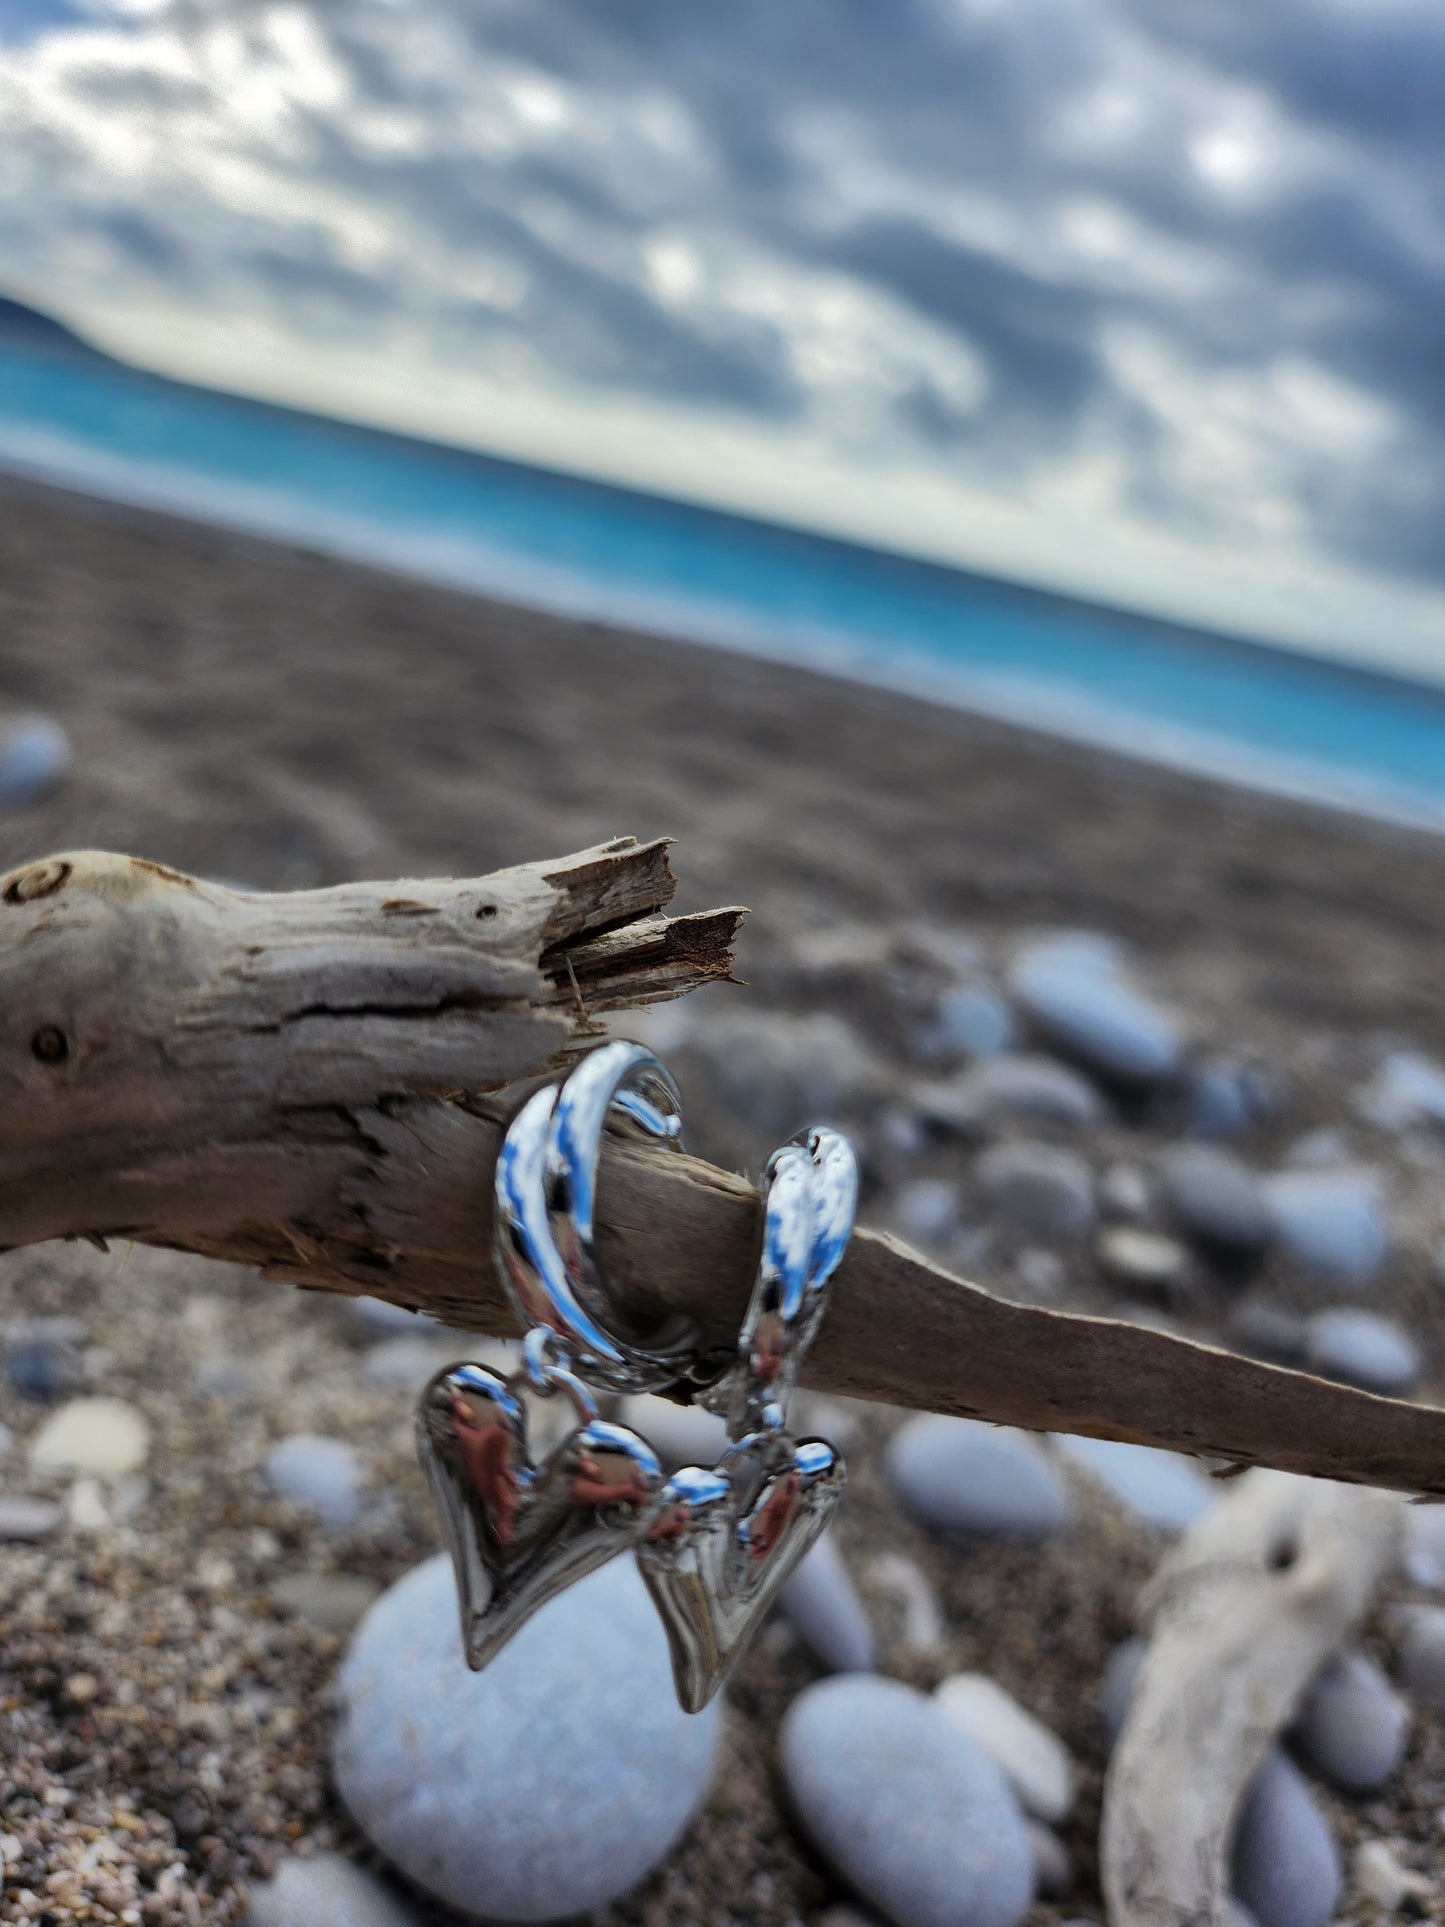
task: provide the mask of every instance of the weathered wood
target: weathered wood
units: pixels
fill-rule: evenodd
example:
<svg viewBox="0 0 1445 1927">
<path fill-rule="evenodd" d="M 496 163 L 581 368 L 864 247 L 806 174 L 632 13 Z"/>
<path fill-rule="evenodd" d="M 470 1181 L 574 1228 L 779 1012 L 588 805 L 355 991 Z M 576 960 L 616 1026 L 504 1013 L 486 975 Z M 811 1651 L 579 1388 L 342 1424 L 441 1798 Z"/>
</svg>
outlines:
<svg viewBox="0 0 1445 1927">
<path fill-rule="evenodd" d="M 592 1034 L 593 1013 L 656 1001 L 728 975 L 738 910 L 674 919 L 661 914 L 673 888 L 664 845 L 621 841 L 560 861 L 527 865 L 482 879 L 366 884 L 280 896 L 242 895 L 130 858 L 75 852 L 0 877 L 0 1247 L 74 1235 L 126 1238 L 243 1262 L 314 1288 L 370 1293 L 433 1312 L 467 1331 L 514 1329 L 490 1263 L 490 1174 L 511 1100 L 496 1093 L 565 1062 Z M 805 1376 L 822 1389 L 1041 1429 L 1078 1431 L 1399 1489 L 1445 1494 L 1445 1413 L 1336 1386 L 1144 1328 L 1010 1304 L 928 1265 L 884 1235 L 858 1233 Z M 713 1344 L 735 1333 L 751 1286 L 756 1196 L 745 1181 L 691 1159 L 619 1144 L 605 1154 L 601 1184 L 601 1256 L 614 1285 L 650 1312 L 669 1305 L 692 1315 Z"/>
<path fill-rule="evenodd" d="M 1100 1840 L 1102 1881 L 1110 1927 L 1231 1927 L 1228 1857 L 1239 1806 L 1269 1747 L 1294 1714 L 1306 1686 L 1364 1614 L 1378 1585 L 1398 1559 L 1403 1533 L 1403 1503 L 1390 1495 L 1256 1471 L 1198 1522 L 1160 1566 L 1141 1601 L 1140 1623 L 1152 1637 L 1107 1774 Z"/>
</svg>

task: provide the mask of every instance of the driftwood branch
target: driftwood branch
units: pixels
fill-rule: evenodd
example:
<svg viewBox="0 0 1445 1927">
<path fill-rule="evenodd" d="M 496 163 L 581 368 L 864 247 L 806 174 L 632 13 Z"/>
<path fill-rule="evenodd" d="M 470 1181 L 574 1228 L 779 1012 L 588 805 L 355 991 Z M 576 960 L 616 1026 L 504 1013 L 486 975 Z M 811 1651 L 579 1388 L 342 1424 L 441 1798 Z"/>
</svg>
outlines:
<svg viewBox="0 0 1445 1927">
<path fill-rule="evenodd" d="M 479 1333 L 515 1330 L 490 1262 L 490 1173 L 512 1100 L 495 1093 L 565 1062 L 591 1035 L 595 1014 L 664 999 L 728 975 L 739 910 L 667 917 L 673 886 L 664 845 L 623 842 L 478 879 L 364 884 L 281 896 L 243 895 L 134 859 L 83 851 L 28 865 L 0 879 L 0 1248 L 68 1236 L 129 1239 L 241 1262 L 310 1287 L 382 1296 Z M 1148 1329 L 1014 1305 L 931 1267 L 884 1235 L 858 1233 L 805 1376 L 822 1389 L 1045 1430 L 1077 1431 L 1404 1490 L 1445 1494 L 1445 1413 L 1324 1383 Z M 642 1308 L 686 1311 L 717 1344 L 735 1334 L 752 1284 L 756 1195 L 744 1180 L 689 1159 L 618 1144 L 605 1155 L 601 1183 L 601 1255 L 611 1280 Z"/>
<path fill-rule="evenodd" d="M 1108 1769 L 1101 1833 L 1101 1871 L 1110 1927 L 1230 1927 L 1228 1856 L 1238 1808 L 1270 1745 L 1292 1717 L 1309 1682 L 1365 1613 L 1377 1586 L 1399 1558 L 1405 1507 L 1391 1495 L 1257 1471 L 1199 1521 L 1160 1566 L 1141 1603 L 1141 1629 L 1153 1635 Z"/>
</svg>

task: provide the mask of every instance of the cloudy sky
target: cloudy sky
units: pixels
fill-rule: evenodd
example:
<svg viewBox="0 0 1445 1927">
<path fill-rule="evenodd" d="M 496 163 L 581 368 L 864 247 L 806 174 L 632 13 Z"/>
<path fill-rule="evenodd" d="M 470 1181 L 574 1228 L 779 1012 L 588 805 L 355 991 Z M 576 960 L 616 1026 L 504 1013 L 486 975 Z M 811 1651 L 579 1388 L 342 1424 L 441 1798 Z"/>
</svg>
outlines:
<svg viewBox="0 0 1445 1927">
<path fill-rule="evenodd" d="M 622 0 L 0 0 L 0 290 L 46 306 L 131 358 L 208 382 L 830 528 L 1151 609 L 1445 666 L 1445 23 L 1434 0 Z"/>
</svg>

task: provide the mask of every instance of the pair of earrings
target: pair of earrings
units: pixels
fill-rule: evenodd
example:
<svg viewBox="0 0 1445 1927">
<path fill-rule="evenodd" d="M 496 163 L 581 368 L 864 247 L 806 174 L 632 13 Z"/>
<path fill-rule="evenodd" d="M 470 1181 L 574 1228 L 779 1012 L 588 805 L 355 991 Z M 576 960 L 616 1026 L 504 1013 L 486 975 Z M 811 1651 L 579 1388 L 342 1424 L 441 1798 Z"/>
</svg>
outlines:
<svg viewBox="0 0 1445 1927">
<path fill-rule="evenodd" d="M 527 1333 L 515 1375 L 464 1362 L 437 1374 L 422 1393 L 417 1410 L 417 1443 L 454 1565 L 467 1663 L 480 1669 L 549 1598 L 624 1550 L 632 1548 L 667 1633 L 678 1698 L 685 1711 L 698 1712 L 714 1696 L 780 1588 L 821 1533 L 844 1491 L 845 1462 L 826 1440 L 793 1438 L 786 1426 L 788 1404 L 850 1235 L 857 1192 L 856 1160 L 846 1138 L 821 1126 L 772 1153 L 762 1184 L 762 1245 L 755 1286 L 734 1356 L 704 1355 L 691 1328 L 675 1320 L 642 1332 L 629 1324 L 607 1290 L 597 1260 L 595 1203 L 598 1157 L 605 1124 L 678 1147 L 682 1106 L 663 1064 L 641 1046 L 617 1041 L 594 1051 L 562 1083 L 541 1089 L 520 1109 L 505 1138 L 494 1179 L 497 1265 Z M 715 1466 L 687 1466 L 669 1477 L 640 1433 L 601 1417 L 593 1392 L 652 1392 L 683 1384 L 727 1421 L 728 1444 Z M 529 1456 L 526 1393 L 569 1400 L 576 1422 L 540 1462 Z"/>
</svg>

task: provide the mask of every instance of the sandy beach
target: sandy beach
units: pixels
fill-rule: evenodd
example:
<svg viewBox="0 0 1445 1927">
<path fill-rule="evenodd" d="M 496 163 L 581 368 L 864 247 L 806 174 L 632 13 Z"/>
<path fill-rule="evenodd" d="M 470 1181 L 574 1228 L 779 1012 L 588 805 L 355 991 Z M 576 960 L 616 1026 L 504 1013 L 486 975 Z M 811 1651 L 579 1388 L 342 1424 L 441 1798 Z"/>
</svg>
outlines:
<svg viewBox="0 0 1445 1927">
<path fill-rule="evenodd" d="M 772 1144 L 729 1098 L 708 1030 L 828 1013 L 856 1038 L 868 1070 L 837 1098 L 867 1157 L 866 1217 L 896 1226 L 910 1185 L 966 1181 L 970 1149 L 940 1138 L 905 1152 L 887 1125 L 939 1071 L 917 1044 L 922 1015 L 963 945 L 995 976 L 1021 937 L 1080 928 L 1117 938 L 1202 1051 L 1263 1066 L 1276 1094 L 1239 1147 L 1253 1167 L 1277 1169 L 1310 1134 L 1337 1132 L 1336 1155 L 1384 1173 L 1393 1253 L 1367 1304 L 1404 1324 L 1423 1355 L 1422 1397 L 1444 1393 L 1445 1137 L 1363 1121 L 1355 1098 L 1389 1048 L 1445 1055 L 1445 840 L 1214 785 L 866 688 L 715 651 L 540 615 L 283 547 L 18 484 L 0 484 L 0 707 L 55 716 L 75 744 L 74 775 L 52 796 L 0 818 L 0 869 L 66 846 L 120 849 L 249 889 L 287 890 L 360 878 L 474 874 L 627 834 L 675 836 L 680 908 L 747 904 L 738 987 L 717 988 L 653 1022 L 696 1101 L 695 1149 L 754 1169 Z M 15 1436 L 4 1486 L 66 1498 L 68 1523 L 41 1544 L 0 1546 L 0 1803 L 9 1920 L 239 1922 L 247 1888 L 286 1852 L 339 1846 L 368 1857 L 328 1784 L 326 1689 L 345 1639 L 293 1605 L 298 1574 L 388 1584 L 438 1543 L 410 1443 L 409 1395 L 362 1370 L 377 1335 L 348 1307 L 175 1255 L 65 1247 L 15 1253 L 0 1262 L 0 1324 L 69 1317 L 66 1388 L 119 1395 L 148 1414 L 155 1439 L 131 1513 L 88 1526 L 65 1482 L 29 1478 L 24 1455 L 48 1403 L 9 1380 L 0 1413 Z M 1099 1673 L 1159 1549 L 1149 1532 L 1081 1482 L 1076 1529 L 1039 1549 L 989 1543 L 960 1554 L 894 1513 L 878 1460 L 897 1413 L 848 1410 L 855 1475 L 840 1535 L 881 1636 L 884 1669 L 924 1686 L 961 1667 L 987 1669 L 1055 1728 L 1077 1759 L 1082 1798 L 1062 1833 L 1074 1870 L 1069 1895 L 1037 1904 L 1034 1924 L 1101 1919 L 1095 1843 L 1105 1753 L 1094 1701 Z M 772 1749 L 781 1710 L 817 1669 L 785 1623 L 773 1624 L 735 1685 L 723 1768 L 706 1812 L 672 1860 L 606 1922 L 809 1924 L 842 1895 L 785 1814 Z M 1331 1300 L 1274 1255 L 1241 1280 L 1193 1259 L 1175 1288 L 1131 1294 L 1078 1243 L 951 1226 L 942 1251 L 994 1287 L 1240 1343 L 1243 1308 L 1303 1317 Z M 1418 1713 L 1403 1770 L 1365 1801 L 1318 1792 L 1342 1848 L 1380 1837 L 1428 1871 L 1445 1807 L 1445 1731 Z M 331 1534 L 262 1490 L 256 1471 L 273 1439 L 305 1428 L 349 1439 L 380 1498 L 352 1528 Z M 1148 1162 L 1182 1127 L 1171 1096 L 1117 1101 L 1081 1145 L 1092 1167 Z M 937 1651 L 913 1647 L 879 1557 L 899 1551 L 937 1594 L 945 1630 Z M 1389 1667 L 1394 1586 L 1363 1641 Z M 227 1358 L 250 1362 L 237 1390 L 196 1389 Z M 1338 1918 L 1360 1924 L 1382 1916 L 1352 1892 Z M 1445 1882 L 1416 1915 L 1445 1920 Z"/>
</svg>

